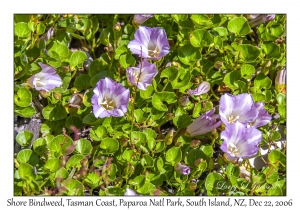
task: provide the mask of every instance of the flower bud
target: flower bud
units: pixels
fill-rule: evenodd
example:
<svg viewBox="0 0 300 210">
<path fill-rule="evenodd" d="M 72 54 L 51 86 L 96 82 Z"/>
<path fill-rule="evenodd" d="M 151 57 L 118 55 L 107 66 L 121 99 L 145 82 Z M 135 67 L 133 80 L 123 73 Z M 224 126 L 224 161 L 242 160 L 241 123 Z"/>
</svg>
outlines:
<svg viewBox="0 0 300 210">
<path fill-rule="evenodd" d="M 215 110 L 214 107 L 213 109 L 207 112 L 199 117 L 195 120 L 188 126 L 186 130 L 189 135 L 192 136 L 196 136 L 204 134 L 210 132 L 221 125 L 223 123 L 220 121 L 216 121 L 219 119 L 219 115 L 218 114 L 214 114 Z"/>
<path fill-rule="evenodd" d="M 276 76 L 275 81 L 275 89 L 279 92 L 283 92 L 281 91 L 285 88 L 286 84 L 286 69 L 282 69 L 284 70 L 279 71 Z"/>
<path fill-rule="evenodd" d="M 114 27 L 115 32 L 116 31 L 120 31 L 121 30 L 121 26 L 119 22 L 115 24 Z"/>
<path fill-rule="evenodd" d="M 135 25 L 140 25 L 142 24 L 150 18 L 151 18 L 154 16 L 151 14 L 146 15 L 148 14 L 136 14 L 135 16 L 134 14 L 133 23 Z"/>
<path fill-rule="evenodd" d="M 180 105 L 181 104 L 182 106 L 186 106 L 188 104 L 189 100 L 189 96 L 187 95 L 183 95 L 185 96 L 181 96 L 178 101 Z"/>
<path fill-rule="evenodd" d="M 188 90 L 187 94 L 188 93 L 190 95 L 194 95 L 196 96 L 207 93 L 210 89 L 210 84 L 208 82 L 204 81 L 194 90 L 190 90 L 192 89 Z"/>
<path fill-rule="evenodd" d="M 175 171 L 183 175 L 188 175 L 190 172 L 190 168 L 187 166 L 180 163 L 178 163 L 175 167 Z"/>
</svg>

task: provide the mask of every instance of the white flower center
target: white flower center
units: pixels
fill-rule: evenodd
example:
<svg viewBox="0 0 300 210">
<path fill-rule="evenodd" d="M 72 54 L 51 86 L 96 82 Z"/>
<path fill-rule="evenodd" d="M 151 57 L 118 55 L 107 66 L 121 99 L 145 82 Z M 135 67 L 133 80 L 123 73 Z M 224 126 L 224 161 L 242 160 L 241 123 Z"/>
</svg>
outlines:
<svg viewBox="0 0 300 210">
<path fill-rule="evenodd" d="M 116 105 L 115 101 L 112 99 L 105 96 L 104 97 L 101 103 L 98 104 L 101 105 L 104 109 L 108 110 L 112 110 L 115 109 Z"/>
<path fill-rule="evenodd" d="M 239 118 L 239 116 L 229 115 L 231 116 L 227 117 L 227 121 L 231 124 L 237 122 Z"/>
<path fill-rule="evenodd" d="M 140 75 L 140 69 L 139 71 L 135 71 L 131 74 L 134 76 L 134 81 L 137 83 L 138 82 L 140 78 L 139 79 Z"/>
<path fill-rule="evenodd" d="M 42 82 L 40 78 L 35 78 L 35 83 L 36 87 L 41 87 L 45 86 L 45 83 Z"/>
<path fill-rule="evenodd" d="M 234 157 L 239 156 L 240 153 L 238 148 L 233 143 L 229 143 L 228 152 Z"/>
<path fill-rule="evenodd" d="M 157 45 L 152 42 L 151 41 L 148 45 L 148 55 L 150 55 L 152 57 L 158 57 L 158 56 L 160 52 L 160 50 L 157 46 Z"/>
</svg>

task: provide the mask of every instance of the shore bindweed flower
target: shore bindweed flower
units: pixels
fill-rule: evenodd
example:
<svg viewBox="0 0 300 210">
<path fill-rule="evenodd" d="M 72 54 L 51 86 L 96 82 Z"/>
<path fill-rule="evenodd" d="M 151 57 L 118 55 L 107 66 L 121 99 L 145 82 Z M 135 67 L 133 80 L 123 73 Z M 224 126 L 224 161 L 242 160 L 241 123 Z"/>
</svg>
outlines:
<svg viewBox="0 0 300 210">
<path fill-rule="evenodd" d="M 126 69 L 128 81 L 131 85 L 137 86 L 137 88 L 142 90 L 146 90 L 146 87 L 152 84 L 152 81 L 158 72 L 155 64 L 151 64 L 145 59 L 136 67 L 130 67 Z M 141 66 L 142 64 L 142 68 Z"/>
<path fill-rule="evenodd" d="M 251 122 L 257 117 L 258 113 L 252 97 L 251 94 L 244 93 L 238 95 L 232 96 L 234 95 L 226 94 L 222 95 L 220 100 L 219 111 L 220 117 L 222 121 L 226 126 L 236 122 L 240 122 L 246 126 L 246 124 Z"/>
<path fill-rule="evenodd" d="M 190 168 L 187 166 L 183 164 L 179 163 L 177 163 L 175 167 L 175 171 L 176 171 L 181 174 L 186 175 L 188 175 L 190 172 Z"/>
<path fill-rule="evenodd" d="M 155 15 L 151 14 L 135 14 L 133 19 L 133 23 L 136 25 L 140 25 L 142 24 L 150 18 L 151 18 Z"/>
<path fill-rule="evenodd" d="M 257 128 L 258 127 L 264 126 L 265 125 L 271 121 L 272 119 L 271 114 L 270 116 L 264 108 L 264 103 L 256 103 L 254 104 L 258 113 L 258 116 L 250 123 L 248 123 L 248 127 L 252 126 Z"/>
<path fill-rule="evenodd" d="M 137 30 L 134 35 L 134 40 L 130 41 L 128 45 L 128 47 L 134 55 L 135 54 L 136 54 L 143 58 L 150 59 L 156 61 L 160 59 L 166 55 L 170 52 L 170 48 L 165 30 L 163 28 L 157 27 L 152 28 L 141 26 L 140 26 Z"/>
<path fill-rule="evenodd" d="M 114 82 L 114 81 L 107 77 L 103 79 L 100 79 L 95 88 L 93 91 L 94 93 L 93 98 L 92 96 L 91 101 L 93 108 L 93 112 L 95 116 L 96 117 L 103 118 L 111 116 L 118 117 L 125 116 L 123 115 L 127 112 L 130 93 L 129 90 L 124 87 L 119 83 Z"/>
<path fill-rule="evenodd" d="M 214 129 L 220 126 L 222 123 L 221 121 L 217 121 L 219 118 L 219 114 L 214 114 L 215 112 L 215 108 L 213 108 L 202 115 L 196 119 L 188 126 L 186 130 L 189 135 L 192 136 L 196 136 L 204 134 L 210 132 Z"/>
<path fill-rule="evenodd" d="M 196 96 L 207 93 L 210 89 L 210 84 L 208 82 L 204 81 L 203 82 L 199 84 L 199 86 L 194 90 L 190 90 L 192 89 L 188 90 L 187 94 L 188 93 L 190 95 L 196 95 Z"/>
<path fill-rule="evenodd" d="M 49 91 L 57 87 L 61 86 L 63 82 L 62 81 L 60 77 L 56 72 L 53 67 L 49 66 L 45 64 L 39 63 L 42 69 L 42 71 L 32 76 L 27 80 L 27 84 L 32 88 L 37 89 L 35 90 L 41 91 L 39 90 Z"/>
<path fill-rule="evenodd" d="M 238 122 L 237 122 L 226 126 L 225 130 L 221 132 L 221 136 L 220 137 L 224 140 L 223 143 L 220 148 L 225 154 L 226 158 L 231 161 L 235 160 L 239 158 L 249 158 L 255 155 L 258 151 L 259 150 L 258 145 L 261 142 L 262 138 L 262 132 L 253 127 L 247 128 L 242 124 Z"/>
<path fill-rule="evenodd" d="M 125 192 L 124 196 L 138 196 L 138 194 L 134 191 L 128 188 L 126 188 L 126 192 Z"/>
<path fill-rule="evenodd" d="M 281 91 L 285 88 L 286 84 L 286 69 L 282 69 L 284 70 L 279 71 L 276 76 L 275 81 L 275 89 L 279 92 L 283 92 Z"/>
</svg>

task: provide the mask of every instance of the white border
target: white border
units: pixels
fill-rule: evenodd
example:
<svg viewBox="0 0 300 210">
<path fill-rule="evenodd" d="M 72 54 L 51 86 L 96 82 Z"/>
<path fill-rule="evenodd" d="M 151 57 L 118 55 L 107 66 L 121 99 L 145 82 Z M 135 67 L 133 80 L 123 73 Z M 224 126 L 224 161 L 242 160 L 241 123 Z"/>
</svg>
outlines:
<svg viewBox="0 0 300 210">
<path fill-rule="evenodd" d="M 0 209 L 16 209 L 17 207 L 7 207 L 6 200 L 13 197 L 13 161 L 12 157 L 13 151 L 13 50 L 13 13 L 60 13 L 64 14 L 81 13 L 109 13 L 113 14 L 122 13 L 184 13 L 188 14 L 195 13 L 227 13 L 240 13 L 244 14 L 255 13 L 287 13 L 287 81 L 288 85 L 287 92 L 288 105 L 287 114 L 288 124 L 287 135 L 288 139 L 287 166 L 288 170 L 287 175 L 287 197 L 255 197 L 256 201 L 273 200 L 271 201 L 293 199 L 293 209 L 300 206 L 298 188 L 299 184 L 297 178 L 300 173 L 299 169 L 298 154 L 300 140 L 296 138 L 299 127 L 297 122 L 298 112 L 299 82 L 300 63 L 299 54 L 299 19 L 298 5 L 293 3 L 297 1 L 261 0 L 250 0 L 246 1 L 238 0 L 225 0 L 203 1 L 198 0 L 188 1 L 170 1 L 154 0 L 148 1 L 126 0 L 119 0 L 103 1 L 105 0 L 81 1 L 76 0 L 70 1 L 56 0 L 48 1 L 32 0 L 28 1 L 20 0 L 15 1 L 1 1 L 0 6 L 1 46 L 0 50 L 1 66 L 1 80 L 0 87 L 1 91 L 0 126 L 1 132 L 0 161 L 1 169 L 0 184 L 1 188 L 0 193 Z M 125 199 L 135 200 L 149 199 L 149 197 L 133 197 Z M 80 200 L 95 199 L 100 199 L 97 197 L 76 197 Z M 154 207 L 135 207 L 129 209 L 149 209 Z M 85 207 L 66 207 L 64 209 L 81 209 Z M 14 197 L 19 200 L 28 200 L 28 197 Z M 41 207 L 21 207 L 25 209 L 37 209 Z M 94 207 L 87 208 L 100 209 L 110 209 L 103 207 Z M 113 197 L 101 198 L 103 200 L 113 199 Z M 48 200 L 58 200 L 61 198 L 48 198 Z M 172 209 L 183 209 L 180 207 L 172 207 Z M 159 209 L 168 208 L 167 207 L 155 207 Z M 251 207 L 261 209 L 267 207 Z M 203 207 L 196 207 L 193 209 L 198 209 Z M 225 206 L 220 208 L 228 209 Z M 50 209 L 52 207 L 42 207 Z M 183 200 L 187 197 L 181 197 Z"/>
</svg>

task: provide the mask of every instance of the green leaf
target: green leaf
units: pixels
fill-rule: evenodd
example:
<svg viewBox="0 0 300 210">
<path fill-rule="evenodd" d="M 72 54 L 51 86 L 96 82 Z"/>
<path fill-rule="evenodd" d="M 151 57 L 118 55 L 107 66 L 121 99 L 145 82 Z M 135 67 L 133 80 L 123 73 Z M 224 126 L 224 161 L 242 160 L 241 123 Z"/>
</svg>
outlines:
<svg viewBox="0 0 300 210">
<path fill-rule="evenodd" d="M 211 145 L 202 145 L 200 148 L 200 150 L 202 150 L 206 156 L 211 158 L 213 155 L 214 151 Z"/>
<path fill-rule="evenodd" d="M 92 151 L 93 148 L 92 147 L 91 142 L 85 139 L 80 139 L 77 141 L 76 150 L 77 152 L 83 155 L 89 155 Z"/>
<path fill-rule="evenodd" d="M 279 105 L 278 108 L 278 113 L 279 113 L 281 117 L 286 118 L 286 105 Z"/>
<path fill-rule="evenodd" d="M 177 102 L 177 98 L 175 93 L 173 92 L 157 92 L 159 93 L 155 93 L 152 98 L 152 103 L 153 107 L 157 109 L 157 110 L 164 111 L 168 111 L 168 109 L 166 105 L 163 102 L 170 104 Z"/>
<path fill-rule="evenodd" d="M 279 131 L 274 131 L 271 135 L 271 137 L 272 141 L 276 141 L 281 139 L 281 135 Z"/>
<path fill-rule="evenodd" d="M 55 179 L 58 179 L 56 178 L 61 179 L 66 179 L 70 176 L 69 175 L 68 171 L 64 168 L 62 168 L 58 169 L 55 173 Z"/>
<path fill-rule="evenodd" d="M 47 144 L 46 140 L 42 138 L 40 138 L 36 139 L 33 143 L 33 150 L 40 156 L 41 156 L 46 152 L 47 148 Z"/>
<path fill-rule="evenodd" d="M 57 121 L 63 119 L 67 117 L 67 113 L 65 109 L 62 105 L 58 104 L 49 104 L 49 105 L 45 107 L 42 111 L 44 118 L 53 121 Z"/>
<path fill-rule="evenodd" d="M 262 44 L 262 48 L 267 55 L 267 59 L 273 58 L 278 59 L 281 57 L 280 48 L 275 43 L 271 42 L 270 43 L 266 43 Z"/>
<path fill-rule="evenodd" d="M 128 48 L 124 45 L 122 45 L 118 47 L 115 52 L 115 57 L 114 58 L 118 60 L 122 54 L 123 54 L 128 52 Z"/>
<path fill-rule="evenodd" d="M 80 68 L 83 66 L 84 61 L 88 59 L 86 54 L 84 52 L 80 51 L 78 51 L 74 52 L 71 56 L 70 61 L 70 65 L 71 69 L 73 69 L 77 67 Z"/>
<path fill-rule="evenodd" d="M 145 112 L 140 109 L 136 109 L 135 111 L 134 109 L 134 117 L 137 123 L 140 123 L 146 120 L 148 116 Z"/>
<path fill-rule="evenodd" d="M 111 138 L 106 138 L 102 140 L 100 144 L 100 148 L 103 149 L 103 153 L 113 153 L 117 151 L 119 147 L 119 141 L 116 140 Z"/>
<path fill-rule="evenodd" d="M 208 158 L 202 150 L 198 149 L 191 149 L 188 153 L 186 157 L 186 161 L 191 168 L 195 168 L 196 166 L 195 162 L 199 159 L 208 160 Z"/>
<path fill-rule="evenodd" d="M 275 164 L 279 163 L 283 166 L 285 167 L 286 165 L 286 155 L 281 152 L 277 150 L 273 150 L 269 153 L 268 157 L 269 161 L 273 164 Z"/>
<path fill-rule="evenodd" d="M 190 116 L 186 114 L 182 114 L 184 115 L 181 115 L 174 117 L 173 122 L 175 126 L 179 129 L 187 127 L 188 125 L 192 123 L 192 120 Z"/>
<path fill-rule="evenodd" d="M 155 186 L 156 185 L 154 185 L 150 183 L 145 183 L 142 187 L 137 190 L 138 193 L 145 195 L 150 195 L 155 191 L 157 190 Z"/>
<path fill-rule="evenodd" d="M 185 45 L 179 49 L 178 54 L 179 60 L 183 63 L 187 65 L 192 65 L 198 60 L 202 57 L 201 56 L 199 49 L 194 47 L 191 45 Z"/>
<path fill-rule="evenodd" d="M 152 85 L 148 85 L 150 86 L 147 86 L 146 90 L 140 90 L 140 94 L 141 98 L 146 99 L 150 98 L 153 94 L 154 89 Z"/>
<path fill-rule="evenodd" d="M 268 89 L 270 88 L 272 84 L 272 80 L 267 76 L 262 73 L 261 73 L 257 75 L 254 80 L 254 87 L 258 90 L 264 88 L 264 89 Z"/>
<path fill-rule="evenodd" d="M 109 39 L 111 35 L 111 30 L 107 28 L 106 28 L 102 30 L 100 36 L 100 41 L 103 45 L 108 46 L 110 42 L 110 39 Z"/>
<path fill-rule="evenodd" d="M 22 163 L 20 164 L 18 169 L 20 178 L 22 178 L 24 180 L 33 180 L 35 175 L 34 172 L 33 166 L 30 165 L 26 163 Z"/>
<path fill-rule="evenodd" d="M 84 180 L 85 183 L 92 189 L 93 189 L 99 186 L 101 183 L 100 177 L 98 176 L 96 172 L 92 172 L 91 174 L 90 172 Z"/>
<path fill-rule="evenodd" d="M 222 188 L 219 186 L 228 186 L 228 184 L 226 184 L 226 181 L 220 174 L 216 173 L 209 173 L 205 180 L 205 187 L 207 191 L 208 195 L 218 195 L 218 191 L 222 191 Z M 228 191 L 228 188 L 225 188 L 225 191 Z"/>
<path fill-rule="evenodd" d="M 221 49 L 223 48 L 223 41 L 221 37 L 220 36 L 216 36 L 215 38 L 214 36 L 214 43 L 216 47 L 216 48 Z"/>
<path fill-rule="evenodd" d="M 21 88 L 17 91 L 17 94 L 14 94 L 14 100 L 15 104 L 21 107 L 25 107 L 29 106 L 32 100 L 32 96 L 31 92 L 27 89 L 23 87 Z"/>
<path fill-rule="evenodd" d="M 180 148 L 177 147 L 173 147 L 169 149 L 166 153 L 166 161 L 171 163 L 173 166 L 177 164 L 177 163 L 181 161 L 182 157 L 182 153 L 180 149 Z"/>
<path fill-rule="evenodd" d="M 89 71 L 88 73 L 91 78 L 95 76 L 97 74 L 102 71 L 107 70 L 109 69 L 107 61 L 105 60 L 103 56 L 100 57 L 100 58 L 93 60 L 91 64 L 90 63 Z"/>
<path fill-rule="evenodd" d="M 69 50 L 67 45 L 65 44 L 60 43 L 56 41 L 55 40 L 51 46 L 48 51 L 50 52 L 48 53 L 53 52 L 57 53 L 57 55 L 58 55 L 60 59 L 64 59 L 69 57 L 71 53 L 71 51 Z"/>
<path fill-rule="evenodd" d="M 121 66 L 126 69 L 127 68 L 130 66 L 134 66 L 135 64 L 135 58 L 130 54 L 124 54 L 126 55 L 121 55 L 120 58 L 119 63 L 120 61 Z"/>
<path fill-rule="evenodd" d="M 92 125 L 96 125 L 104 121 L 102 120 L 104 119 L 98 118 L 97 119 L 93 113 L 90 113 L 83 118 L 83 123 L 85 124 Z"/>
<path fill-rule="evenodd" d="M 18 22 L 20 23 L 16 23 L 14 27 L 14 32 L 16 36 L 21 37 L 27 37 L 29 36 L 31 32 L 29 28 L 28 29 L 28 24 L 23 22 Z"/>
<path fill-rule="evenodd" d="M 236 176 L 234 177 L 239 177 L 240 173 L 240 172 L 239 168 L 235 166 L 231 163 L 229 163 L 226 168 L 226 171 L 227 177 Z"/>
<path fill-rule="evenodd" d="M 224 37 L 228 35 L 228 32 L 226 28 L 222 27 L 217 27 L 212 29 L 217 32 L 218 32 L 219 36 L 220 36 Z"/>
<path fill-rule="evenodd" d="M 149 167 L 153 167 L 154 166 L 154 162 L 153 158 L 149 155 L 145 155 L 141 160 L 141 165 L 147 168 Z"/>
<path fill-rule="evenodd" d="M 70 128 L 71 126 L 75 126 L 77 129 L 81 129 L 83 125 L 82 122 L 81 118 L 77 116 L 70 116 L 66 118 L 66 127 L 71 130 Z"/>
<path fill-rule="evenodd" d="M 133 179 L 129 180 L 129 184 L 132 185 L 140 187 L 144 185 L 145 184 L 145 180 L 146 180 L 144 175 L 141 175 L 137 176 Z"/>
<path fill-rule="evenodd" d="M 265 101 L 265 95 L 264 95 L 261 93 L 254 93 L 256 94 L 252 94 L 253 100 L 256 102 L 261 102 Z"/>
<path fill-rule="evenodd" d="M 283 194 L 281 189 L 277 186 L 273 187 L 271 187 L 268 191 L 267 195 L 270 196 L 282 196 Z"/>
<path fill-rule="evenodd" d="M 256 47 L 249 44 L 242 44 L 238 46 L 237 45 L 237 50 L 241 51 L 242 55 L 242 56 L 245 60 L 247 62 L 252 62 L 254 61 L 259 57 L 260 53 L 260 49 Z"/>
<path fill-rule="evenodd" d="M 91 139 L 95 141 L 99 141 L 103 138 L 107 136 L 107 129 L 103 126 L 99 126 L 97 127 L 93 127 L 90 133 L 90 135 Z"/>
<path fill-rule="evenodd" d="M 68 195 L 75 196 L 73 195 L 79 196 L 83 196 L 84 194 L 83 190 L 84 188 L 81 182 L 77 180 L 70 178 L 69 178 L 65 180 L 61 183 L 62 187 L 64 187 L 68 190 L 65 192 L 63 192 L 67 195 Z"/>
<path fill-rule="evenodd" d="M 94 87 L 95 87 L 97 83 L 98 83 L 100 79 L 103 79 L 108 76 L 108 71 L 100 71 L 100 72 L 93 76 L 90 82 L 91 86 Z"/>
<path fill-rule="evenodd" d="M 51 172 L 56 172 L 61 166 L 61 160 L 57 158 L 52 158 L 48 159 L 44 166 L 44 168 L 50 171 Z"/>
<path fill-rule="evenodd" d="M 253 65 L 248 64 L 244 64 L 241 69 L 241 76 L 246 79 L 252 79 L 252 75 L 255 73 L 255 69 Z"/>
<path fill-rule="evenodd" d="M 80 75 L 75 78 L 74 85 L 76 87 L 79 92 L 83 90 L 88 89 L 90 87 L 90 83 L 91 77 L 89 75 L 85 74 L 82 74 Z"/>
<path fill-rule="evenodd" d="M 176 79 L 171 82 L 171 84 L 173 88 L 173 89 L 177 89 L 181 88 L 185 86 L 190 82 L 191 76 L 190 72 L 183 68 L 181 68 L 178 73 L 178 75 Z"/>
<path fill-rule="evenodd" d="M 280 93 L 276 95 L 276 99 L 279 105 L 285 105 L 286 103 L 286 95 L 285 95 L 281 93 Z"/>
<path fill-rule="evenodd" d="M 246 18 L 242 17 L 236 17 L 232 19 L 228 22 L 228 30 L 233 33 L 234 33 L 239 36 L 245 35 L 249 33 L 251 30 L 251 29 Z"/>
<path fill-rule="evenodd" d="M 203 47 L 208 46 L 213 42 L 213 38 L 211 34 L 206 30 L 203 30 L 199 29 L 194 31 L 190 34 L 190 40 L 191 44 L 195 47 Z"/>
<path fill-rule="evenodd" d="M 207 15 L 201 14 L 192 14 L 194 15 L 190 15 L 192 16 L 190 17 L 192 21 L 193 21 L 195 25 L 201 28 L 210 28 L 212 26 L 212 22 Z"/>
<path fill-rule="evenodd" d="M 44 33 L 45 33 L 46 26 L 41 22 L 39 22 L 37 26 L 37 27 L 36 31 L 38 35 L 40 35 Z"/>
<path fill-rule="evenodd" d="M 146 142 L 146 135 L 144 133 L 136 131 L 133 131 L 131 137 L 131 142 L 135 144 L 138 143 L 142 143 Z"/>
<path fill-rule="evenodd" d="M 28 146 L 31 142 L 33 138 L 33 133 L 27 130 L 26 130 L 19 132 L 16 138 L 16 140 L 19 144 L 20 145 L 24 147 Z"/>
<path fill-rule="evenodd" d="M 63 135 L 59 135 L 52 139 L 49 145 L 49 149 L 51 154 L 51 156 L 55 157 L 59 157 L 68 154 L 69 152 L 68 150 L 72 148 L 70 146 L 74 145 L 73 144 L 73 140 L 69 137 Z"/>
<path fill-rule="evenodd" d="M 174 15 L 176 14 L 171 14 L 171 16 L 174 20 L 174 21 L 178 23 L 187 19 L 188 17 L 188 15 L 186 14 L 180 14 L 176 15 L 178 14 Z"/>
<path fill-rule="evenodd" d="M 71 157 L 66 164 L 66 169 L 69 170 L 72 168 L 75 168 L 80 169 L 82 165 L 81 162 L 85 157 L 84 155 L 80 154 L 76 154 L 72 156 Z"/>
<path fill-rule="evenodd" d="M 172 81 L 170 82 L 174 81 L 177 77 L 178 73 L 178 69 L 174 67 L 170 66 L 172 67 L 168 67 L 163 70 L 160 75 L 161 78 L 167 77 L 169 81 Z"/>
<path fill-rule="evenodd" d="M 16 107 L 14 110 L 16 113 L 23 117 L 28 118 L 29 118 L 36 114 L 36 110 L 33 107 L 29 106 L 28 107 L 22 108 Z"/>
<path fill-rule="evenodd" d="M 236 85 L 235 86 L 235 82 L 240 79 L 241 79 L 241 72 L 239 70 L 236 70 L 232 71 L 226 74 L 224 78 L 224 82 L 229 88 L 234 90 L 240 87 Z"/>
<path fill-rule="evenodd" d="M 39 162 L 39 158 L 37 154 L 31 150 L 29 149 L 24 149 L 19 152 L 17 156 L 17 160 L 21 163 L 29 163 L 29 164 L 34 166 L 35 165 Z"/>
</svg>

